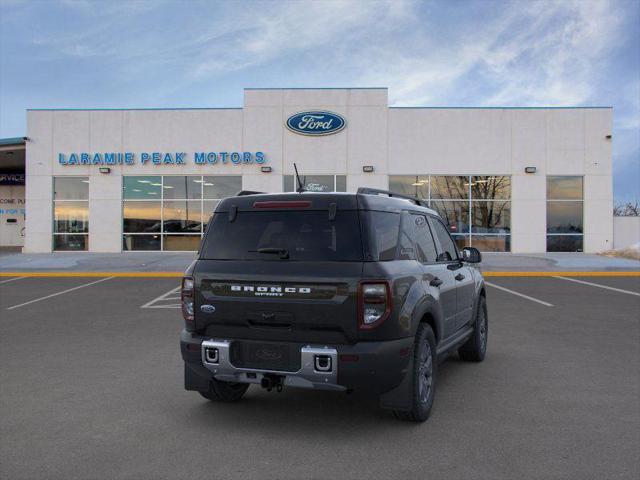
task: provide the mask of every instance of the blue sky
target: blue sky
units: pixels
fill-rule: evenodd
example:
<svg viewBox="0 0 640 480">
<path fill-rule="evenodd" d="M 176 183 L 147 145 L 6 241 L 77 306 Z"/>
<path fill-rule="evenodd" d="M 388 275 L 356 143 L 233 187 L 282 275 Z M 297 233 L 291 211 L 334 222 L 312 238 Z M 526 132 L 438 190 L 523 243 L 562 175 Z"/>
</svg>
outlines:
<svg viewBox="0 0 640 480">
<path fill-rule="evenodd" d="M 25 108 L 93 108 L 241 106 L 244 87 L 302 87 L 389 86 L 390 103 L 396 106 L 574 106 L 595 105 L 614 106 L 614 191 L 617 200 L 640 200 L 640 1 L 469 1 L 381 2 L 369 1 L 283 2 L 141 1 L 38 1 L 0 0 L 0 138 L 25 135 Z"/>
</svg>

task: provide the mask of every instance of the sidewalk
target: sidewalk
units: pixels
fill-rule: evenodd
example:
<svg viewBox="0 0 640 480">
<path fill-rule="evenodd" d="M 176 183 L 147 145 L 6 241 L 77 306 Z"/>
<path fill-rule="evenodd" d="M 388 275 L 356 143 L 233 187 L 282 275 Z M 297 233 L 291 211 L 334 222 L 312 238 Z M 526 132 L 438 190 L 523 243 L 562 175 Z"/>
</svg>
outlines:
<svg viewBox="0 0 640 480">
<path fill-rule="evenodd" d="M 0 252 L 0 274 L 12 272 L 19 273 L 50 272 L 105 272 L 124 273 L 128 272 L 181 274 L 195 258 L 195 253 L 128 252 L 124 253 L 110 253 L 62 252 L 46 254 L 25 254 L 9 252 Z M 631 271 L 640 272 L 640 261 L 580 253 L 552 253 L 530 254 L 484 253 L 481 267 L 484 272 L 602 272 Z"/>
</svg>

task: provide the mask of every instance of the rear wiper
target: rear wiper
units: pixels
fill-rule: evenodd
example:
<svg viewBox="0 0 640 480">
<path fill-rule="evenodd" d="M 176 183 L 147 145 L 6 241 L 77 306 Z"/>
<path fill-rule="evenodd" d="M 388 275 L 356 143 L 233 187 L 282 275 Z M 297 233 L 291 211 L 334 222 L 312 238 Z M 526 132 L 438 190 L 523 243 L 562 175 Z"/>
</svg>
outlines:
<svg viewBox="0 0 640 480">
<path fill-rule="evenodd" d="M 255 253 L 253 252 L 268 254 L 277 254 L 279 255 L 281 259 L 288 259 L 289 257 L 289 253 L 287 249 L 283 248 L 270 247 L 266 247 L 264 248 L 260 248 L 255 251 L 249 251 L 253 253 Z"/>
</svg>

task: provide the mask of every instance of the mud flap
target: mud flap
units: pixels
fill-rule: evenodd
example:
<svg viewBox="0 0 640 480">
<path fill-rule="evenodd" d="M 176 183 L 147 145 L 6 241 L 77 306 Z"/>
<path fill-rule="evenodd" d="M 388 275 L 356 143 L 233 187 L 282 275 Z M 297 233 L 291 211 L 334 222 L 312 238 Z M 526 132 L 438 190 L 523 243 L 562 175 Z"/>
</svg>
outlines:
<svg viewBox="0 0 640 480">
<path fill-rule="evenodd" d="M 209 391 L 209 384 L 211 377 L 206 369 L 201 370 L 196 368 L 185 362 L 184 369 L 184 374 L 185 390 L 198 391 Z"/>
<path fill-rule="evenodd" d="M 413 407 L 413 370 L 414 364 L 413 355 L 411 355 L 406 372 L 400 384 L 396 387 L 380 396 L 380 407 L 384 409 L 389 409 L 403 411 L 410 411 Z"/>
</svg>

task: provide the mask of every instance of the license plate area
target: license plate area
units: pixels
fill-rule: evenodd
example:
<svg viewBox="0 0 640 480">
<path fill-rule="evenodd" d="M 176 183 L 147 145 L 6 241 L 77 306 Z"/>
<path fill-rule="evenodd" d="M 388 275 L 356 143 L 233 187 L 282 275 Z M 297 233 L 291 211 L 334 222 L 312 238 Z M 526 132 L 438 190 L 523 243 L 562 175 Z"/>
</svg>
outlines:
<svg viewBox="0 0 640 480">
<path fill-rule="evenodd" d="M 287 344 L 272 342 L 262 342 L 244 341 L 233 341 L 230 346 L 230 363 L 237 368 L 290 372 L 295 372 L 300 370 L 300 345 L 296 344 Z"/>
</svg>

